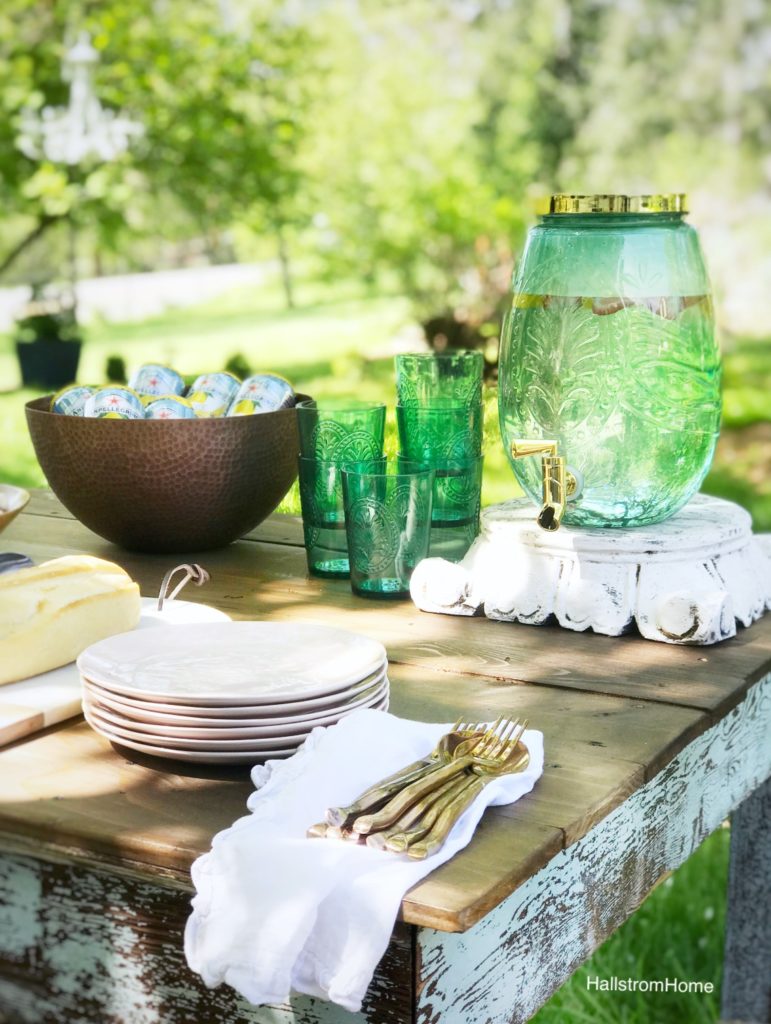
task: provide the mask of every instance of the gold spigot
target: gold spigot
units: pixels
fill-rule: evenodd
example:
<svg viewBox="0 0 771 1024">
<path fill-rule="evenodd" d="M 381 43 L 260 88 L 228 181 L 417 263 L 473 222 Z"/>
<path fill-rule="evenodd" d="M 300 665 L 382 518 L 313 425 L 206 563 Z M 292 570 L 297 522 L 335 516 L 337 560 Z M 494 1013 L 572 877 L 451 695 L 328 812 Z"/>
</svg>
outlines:
<svg viewBox="0 0 771 1024">
<path fill-rule="evenodd" d="M 577 485 L 576 476 L 567 469 L 564 456 L 558 455 L 558 442 L 553 440 L 514 440 L 511 445 L 511 455 L 515 459 L 536 455 L 542 455 L 542 483 L 543 505 L 537 517 L 537 522 L 544 530 L 553 531 L 558 529 L 564 514 L 567 498 L 575 492 Z"/>
</svg>

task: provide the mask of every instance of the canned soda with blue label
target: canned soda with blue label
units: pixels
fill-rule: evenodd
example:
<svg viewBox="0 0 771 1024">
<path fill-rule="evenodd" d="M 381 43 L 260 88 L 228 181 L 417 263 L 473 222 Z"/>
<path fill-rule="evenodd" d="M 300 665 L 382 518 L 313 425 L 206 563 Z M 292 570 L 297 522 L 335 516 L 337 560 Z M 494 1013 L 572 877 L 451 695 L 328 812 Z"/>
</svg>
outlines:
<svg viewBox="0 0 771 1024">
<path fill-rule="evenodd" d="M 186 398 L 175 395 L 167 395 L 156 398 L 145 406 L 145 418 L 150 419 L 196 419 L 196 414 L 191 404 Z"/>
<path fill-rule="evenodd" d="M 158 364 L 143 364 L 130 378 L 128 386 L 142 396 L 152 396 L 159 397 L 169 395 L 182 395 L 185 389 L 185 384 L 181 375 L 172 369 Z"/>
<path fill-rule="evenodd" d="M 116 386 L 107 386 L 98 390 L 87 399 L 84 411 L 85 417 L 129 420 L 144 419 L 145 415 L 144 406 L 135 391 L 126 387 Z"/>
<path fill-rule="evenodd" d="M 291 406 L 295 401 L 295 394 L 290 384 L 281 377 L 271 374 L 263 374 L 250 377 L 243 381 L 228 411 L 228 415 L 232 416 L 274 411 Z"/>
<path fill-rule="evenodd" d="M 52 398 L 50 410 L 56 413 L 67 415 L 84 416 L 86 402 L 94 392 L 94 388 L 83 385 L 72 385 L 58 391 Z"/>
<path fill-rule="evenodd" d="M 199 376 L 190 388 L 187 398 L 199 418 L 206 418 L 224 416 L 233 401 L 240 385 L 240 381 L 233 375 L 224 371 Z"/>
</svg>

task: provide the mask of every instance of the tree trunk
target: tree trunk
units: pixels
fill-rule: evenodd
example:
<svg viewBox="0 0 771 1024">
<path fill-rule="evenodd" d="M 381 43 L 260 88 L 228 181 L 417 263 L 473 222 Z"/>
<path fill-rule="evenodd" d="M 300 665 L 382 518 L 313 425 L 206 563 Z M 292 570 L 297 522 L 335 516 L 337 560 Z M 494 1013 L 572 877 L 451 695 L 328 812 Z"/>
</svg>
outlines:
<svg viewBox="0 0 771 1024">
<path fill-rule="evenodd" d="M 44 215 L 39 219 L 37 224 L 0 262 L 0 275 L 6 272 L 25 250 L 44 234 L 52 224 L 61 219 L 61 216 Z"/>
<path fill-rule="evenodd" d="M 281 275 L 286 304 L 288 309 L 294 309 L 295 307 L 293 283 L 291 269 L 289 252 L 282 224 L 276 224 L 276 234 Z"/>
</svg>

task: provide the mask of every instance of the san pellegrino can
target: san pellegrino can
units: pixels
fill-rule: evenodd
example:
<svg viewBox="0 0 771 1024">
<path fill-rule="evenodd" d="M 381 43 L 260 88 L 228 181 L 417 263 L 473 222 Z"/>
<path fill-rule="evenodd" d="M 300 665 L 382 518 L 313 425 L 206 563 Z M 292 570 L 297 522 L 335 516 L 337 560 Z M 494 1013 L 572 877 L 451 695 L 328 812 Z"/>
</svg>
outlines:
<svg viewBox="0 0 771 1024">
<path fill-rule="evenodd" d="M 225 416 L 238 390 L 240 382 L 235 376 L 226 371 L 201 375 L 195 381 L 191 387 L 187 397 L 197 416 L 203 418 Z"/>
<path fill-rule="evenodd" d="M 183 395 L 185 388 L 185 384 L 181 375 L 174 370 L 159 364 L 149 364 L 142 365 L 131 377 L 128 386 L 142 396 L 148 396 Z"/>
<path fill-rule="evenodd" d="M 175 395 L 159 396 L 145 406 L 145 418 L 150 419 L 197 419 L 196 415 L 191 404 L 186 398 Z"/>
<path fill-rule="evenodd" d="M 145 410 L 140 398 L 135 391 L 126 387 L 116 386 L 107 386 L 97 390 L 85 402 L 84 417 L 131 420 L 145 418 Z"/>
<path fill-rule="evenodd" d="M 61 390 L 55 394 L 51 402 L 51 412 L 67 415 L 84 416 L 86 403 L 94 392 L 95 388 L 83 385 L 71 385 Z"/>
<path fill-rule="evenodd" d="M 262 374 L 252 376 L 243 381 L 228 411 L 228 416 L 246 415 L 277 410 L 291 406 L 295 401 L 295 394 L 291 386 L 285 379 L 273 374 Z"/>
</svg>

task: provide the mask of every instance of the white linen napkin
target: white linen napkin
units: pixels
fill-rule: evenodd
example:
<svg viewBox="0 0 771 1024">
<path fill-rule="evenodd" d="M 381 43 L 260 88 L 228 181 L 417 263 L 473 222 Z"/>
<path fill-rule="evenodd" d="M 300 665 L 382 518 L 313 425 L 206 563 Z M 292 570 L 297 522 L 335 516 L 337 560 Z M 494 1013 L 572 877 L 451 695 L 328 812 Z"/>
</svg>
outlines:
<svg viewBox="0 0 771 1024">
<path fill-rule="evenodd" d="M 214 837 L 211 851 L 193 862 L 192 879 L 196 890 L 185 932 L 185 952 L 189 966 L 212 988 L 225 981 L 254 1004 L 284 1003 L 292 990 L 330 1000 L 353 1012 L 358 1011 L 377 965 L 387 947 L 404 892 L 467 845 L 486 806 L 512 802 L 531 790 L 543 770 L 543 733 L 530 729 L 522 736 L 531 756 L 527 770 L 491 781 L 455 825 L 443 848 L 423 861 L 342 841 L 305 838 L 307 827 L 324 819 L 326 808 L 349 804 L 366 788 L 417 759 L 428 755 L 450 724 L 430 724 L 400 719 L 383 712 L 362 708 L 332 727 L 315 729 L 293 757 L 253 768 L 252 778 L 258 789 L 247 801 L 251 813 Z"/>
</svg>

